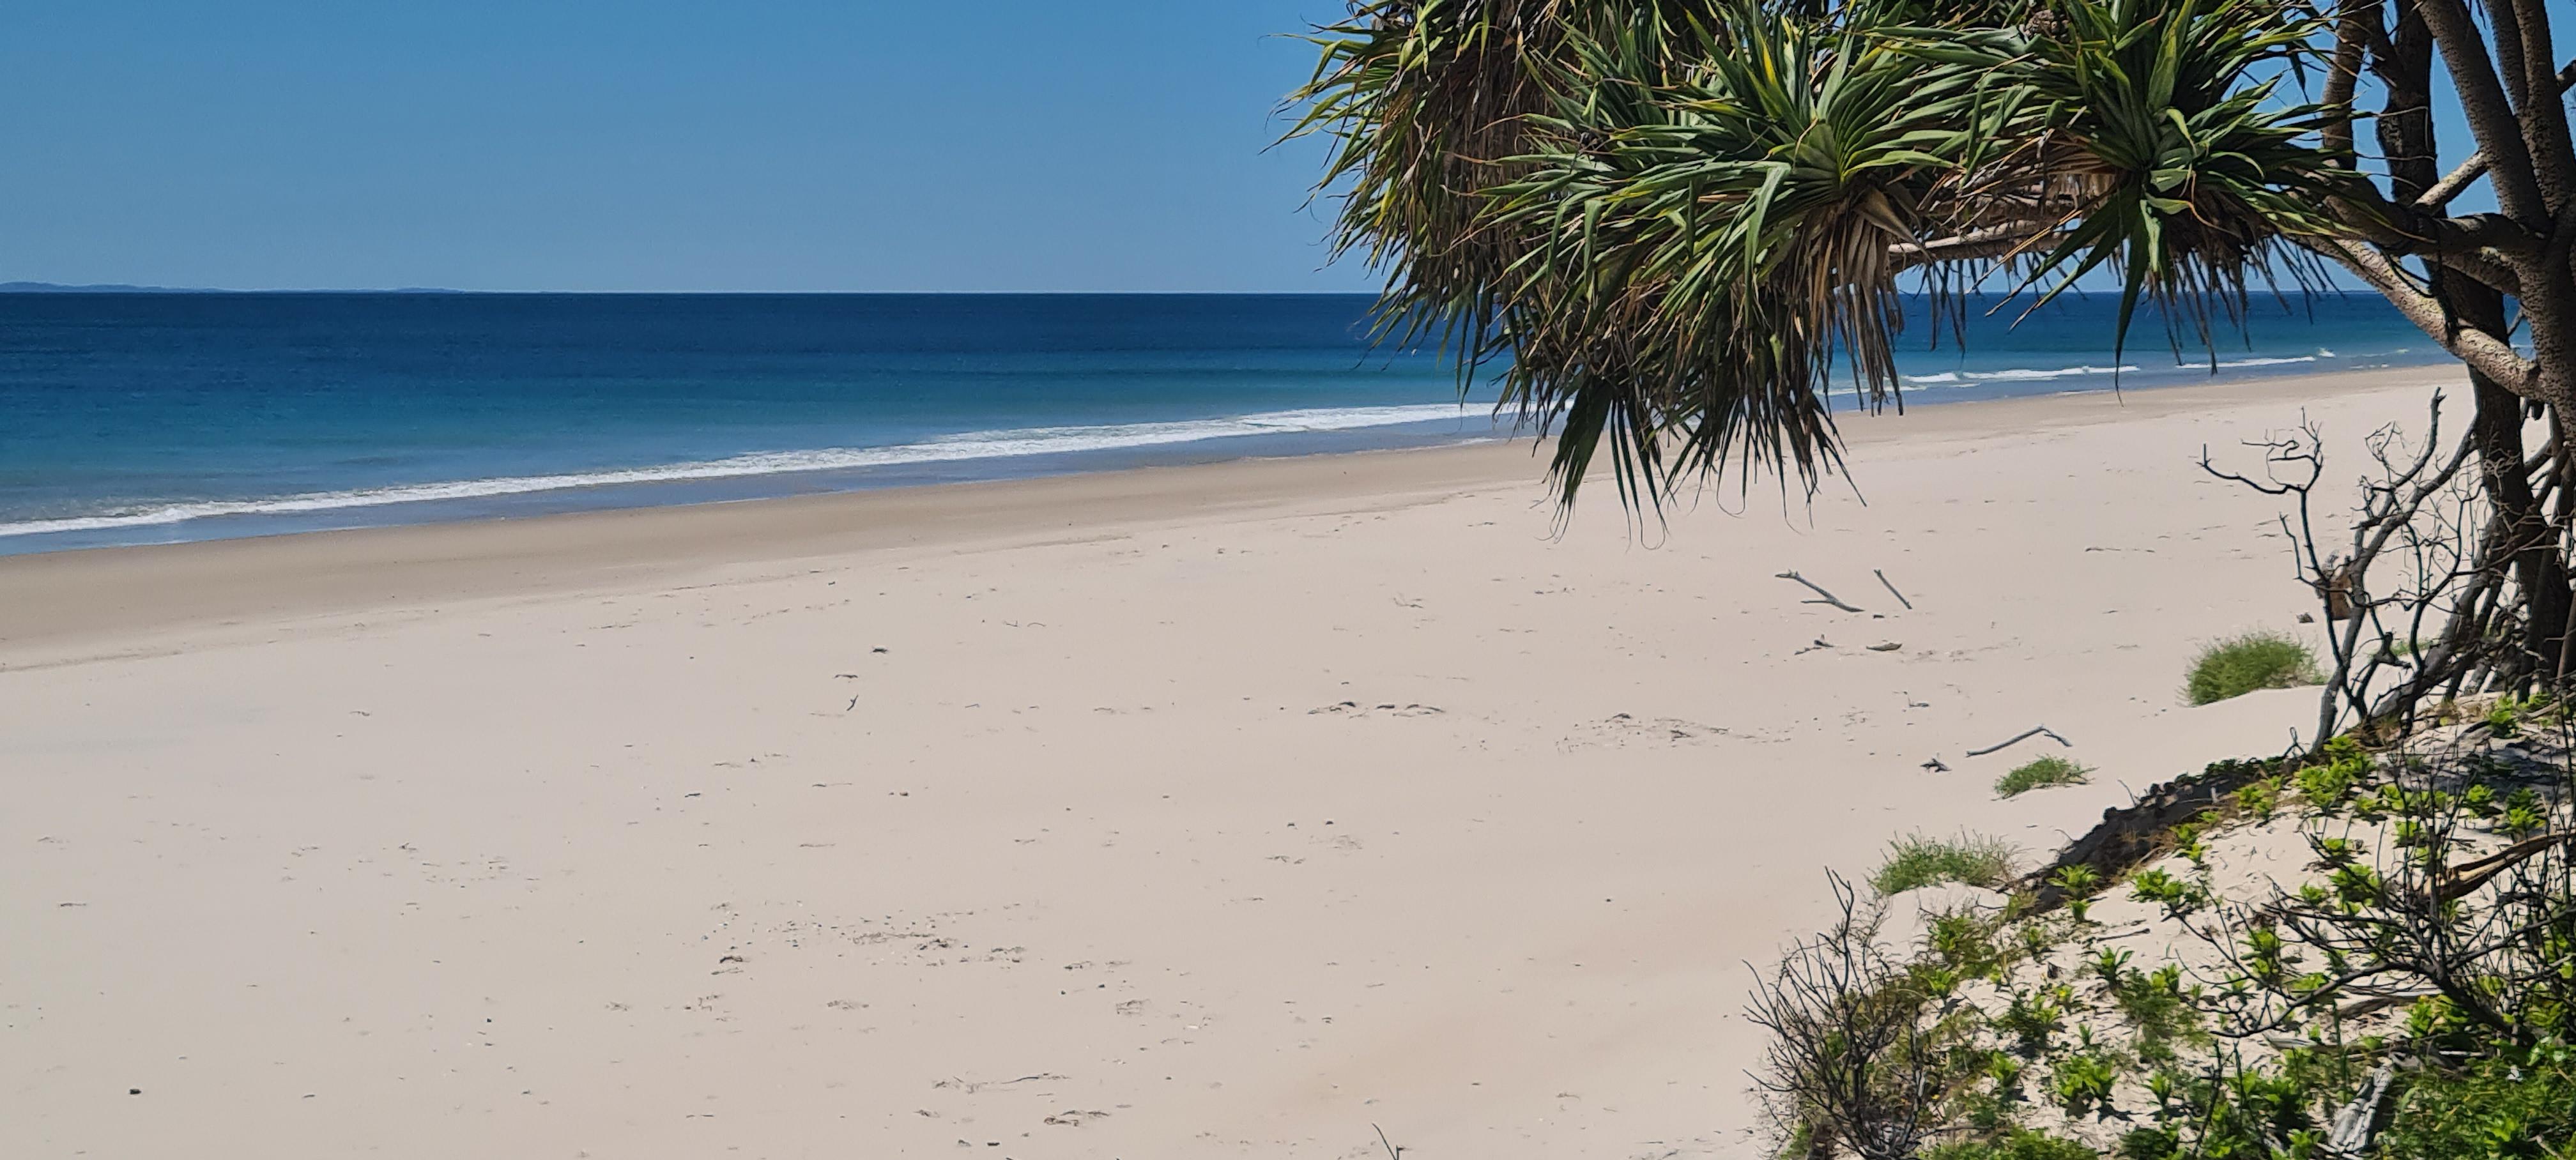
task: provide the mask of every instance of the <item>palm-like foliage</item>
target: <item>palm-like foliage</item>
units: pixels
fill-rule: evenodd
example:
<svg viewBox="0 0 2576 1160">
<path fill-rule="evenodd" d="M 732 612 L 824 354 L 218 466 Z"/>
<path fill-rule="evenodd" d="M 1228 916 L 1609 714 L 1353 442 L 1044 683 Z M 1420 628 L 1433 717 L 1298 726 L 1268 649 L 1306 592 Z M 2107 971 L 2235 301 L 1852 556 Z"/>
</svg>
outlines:
<svg viewBox="0 0 2576 1160">
<path fill-rule="evenodd" d="M 1903 323 L 1900 291 L 1920 287 L 1954 321 L 1963 291 L 1994 277 L 2044 297 L 2101 265 L 2121 274 L 2123 335 L 2138 301 L 2159 301 L 2206 342 L 2213 309 L 2235 316 L 2250 275 L 2304 274 L 2315 260 L 2283 243 L 2339 237 L 2382 206 L 2319 133 L 2329 110 L 2280 99 L 2282 73 L 2314 63 L 2325 24 L 2309 7 L 2272 0 L 2056 0 L 2043 4 L 1648 2 L 1378 0 L 1317 38 L 1325 50 L 1302 127 L 1339 137 L 1327 187 L 1346 191 L 1339 236 L 1389 270 L 1381 317 L 1388 337 L 1449 342 L 1469 372 L 1499 367 L 1507 406 L 1559 436 L 1554 471 L 1569 501 L 1605 446 L 1624 497 L 1653 503 L 1679 484 L 1727 470 L 1779 469 L 1811 486 L 1839 463 L 1830 392 L 1842 381 L 1868 409 L 1902 400 L 1892 355 Z"/>
<path fill-rule="evenodd" d="M 2150 297 L 2197 322 L 2196 340 L 2209 342 L 2208 307 L 2239 313 L 2248 273 L 2281 269 L 2302 276 L 2315 260 L 2290 256 L 2280 238 L 2330 236 L 2341 229 L 2326 207 L 2354 193 L 2356 178 L 2319 147 L 2320 106 L 2277 104 L 2278 68 L 2307 64 L 2323 21 L 2306 10 L 2265 0 L 2114 0 L 2059 8 L 2036 36 L 2024 30 L 1915 38 L 1924 56 L 1988 70 L 1995 83 L 2038 107 L 2039 115 L 2017 129 L 2025 149 L 1962 199 L 1987 211 L 2022 189 L 2064 189 L 2067 228 L 2036 265 L 2059 274 L 2051 295 L 2103 264 L 2117 261 L 2124 277 L 2119 328 L 2124 336 L 2140 298 Z"/>
<path fill-rule="evenodd" d="M 1826 396 L 1838 356 L 1868 402 L 1892 398 L 1896 383 L 1890 341 L 1902 321 L 1894 281 L 1943 183 L 1971 151 L 1986 100 L 1971 69 L 1914 59 L 1872 31 L 1769 16 L 1740 6 L 1691 29 L 1700 64 L 1673 79 L 1640 76 L 1633 42 L 1578 42 L 1576 58 L 1553 73 L 1554 108 L 1525 119 L 1533 149 L 1518 180 L 1493 188 L 1488 228 L 1523 240 L 1524 249 L 1496 286 L 1498 325 L 1483 336 L 1512 357 L 1504 396 L 1541 421 L 1562 417 L 1558 471 L 1570 497 L 1603 437 L 1613 446 L 1622 489 L 1651 498 L 1676 479 L 1720 468 L 1733 453 L 1742 466 L 1785 465 L 1811 478 L 1834 461 L 1834 430 Z"/>
</svg>

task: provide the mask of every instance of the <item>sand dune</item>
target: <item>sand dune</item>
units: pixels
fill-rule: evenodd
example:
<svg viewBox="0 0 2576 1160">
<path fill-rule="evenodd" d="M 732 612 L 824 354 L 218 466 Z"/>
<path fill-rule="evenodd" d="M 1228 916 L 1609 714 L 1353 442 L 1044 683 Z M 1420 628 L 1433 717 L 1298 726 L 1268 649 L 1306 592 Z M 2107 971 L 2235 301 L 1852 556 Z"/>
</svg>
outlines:
<svg viewBox="0 0 2576 1160">
<path fill-rule="evenodd" d="M 1752 1156 L 1744 966 L 1820 918 L 1826 866 L 1864 874 L 1892 834 L 1977 827 L 2041 851 L 2144 784 L 2215 758 L 2282 748 L 2314 715 L 2301 691 L 2184 710 L 2173 695 L 2194 642 L 2304 611 L 2264 500 L 2199 476 L 2197 449 L 2314 414 L 2337 439 L 2420 414 L 2428 372 L 1946 407 L 1854 424 L 1864 505 L 1830 488 L 1809 515 L 1757 491 L 1740 517 L 1716 494 L 1642 535 L 1599 492 L 1560 537 L 1522 445 L 1152 470 L 1074 479 L 0 560 L 0 1154 L 12 1156 L 1369 1156 L 1383 1131 L 1415 1157 Z M 2044 721 L 2102 771 L 2094 785 L 1995 802 L 1990 781 L 2035 750 L 1960 756 Z M 1794 569 L 1867 612 L 1839 613 L 1774 574 Z"/>
</svg>

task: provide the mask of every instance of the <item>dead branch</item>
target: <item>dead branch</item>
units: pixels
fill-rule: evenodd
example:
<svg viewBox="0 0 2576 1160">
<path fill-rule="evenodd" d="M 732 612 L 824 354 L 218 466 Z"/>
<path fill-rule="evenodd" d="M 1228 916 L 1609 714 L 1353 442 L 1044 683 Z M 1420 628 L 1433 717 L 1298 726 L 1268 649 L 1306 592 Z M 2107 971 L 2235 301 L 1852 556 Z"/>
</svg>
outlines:
<svg viewBox="0 0 2576 1160">
<path fill-rule="evenodd" d="M 2498 875 L 2558 845 L 2576 842 L 2576 831 L 2567 831 L 2523 840 L 2489 857 L 2445 869 L 2436 891 L 2439 901 L 2451 902 L 2474 892 Z"/>
<path fill-rule="evenodd" d="M 1895 596 L 1906 609 L 1910 611 L 1915 608 L 1910 602 L 1892 583 L 1885 575 L 1883 570 L 1873 569 L 1873 572 L 1891 594 Z"/>
<path fill-rule="evenodd" d="M 1982 749 L 1968 751 L 1965 756 L 1976 757 L 1995 753 L 2035 736 L 2045 736 L 2056 741 L 2063 747 L 2072 748 L 2071 742 L 2043 725 L 2031 729 L 1993 746 Z"/>
<path fill-rule="evenodd" d="M 1770 1034 L 1762 1068 L 1751 1075 L 1784 1133 L 1799 1122 L 1861 1160 L 1903 1160 L 1914 1156 L 1936 1128 L 1937 1061 L 1941 1058 L 1921 1020 L 1927 997 L 1909 984 L 1904 959 L 1878 940 L 1885 912 L 1879 903 L 1865 903 L 1846 879 L 1828 874 L 1841 916 L 1827 931 L 1791 947 L 1774 969 L 1757 972 L 1754 994 L 1745 1011 L 1750 1022 Z"/>
<path fill-rule="evenodd" d="M 1804 601 L 1801 603 L 1817 603 L 1826 604 L 1846 612 L 1860 613 L 1866 610 L 1846 603 L 1827 590 L 1803 577 L 1794 570 L 1778 574 L 1777 578 L 1789 580 L 1800 584 L 1817 593 L 1824 599 Z"/>
</svg>

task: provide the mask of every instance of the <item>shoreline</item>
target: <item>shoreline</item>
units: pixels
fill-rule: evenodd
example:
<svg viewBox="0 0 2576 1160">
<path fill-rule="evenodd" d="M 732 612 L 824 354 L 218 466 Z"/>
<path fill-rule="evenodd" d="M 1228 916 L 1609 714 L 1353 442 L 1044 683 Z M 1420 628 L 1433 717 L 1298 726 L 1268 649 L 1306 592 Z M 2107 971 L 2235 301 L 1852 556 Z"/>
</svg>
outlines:
<svg viewBox="0 0 2576 1160">
<path fill-rule="evenodd" d="M 1174 520 L 1299 503 L 1522 485 L 1539 498 L 1546 459 L 1527 437 L 1419 447 L 1314 453 L 706 502 L 588 510 L 0 555 L 0 668 L 12 667 L 11 651 L 120 634 L 139 635 L 268 615 L 337 613 L 568 590 L 604 582 L 630 583 L 733 564 L 1029 537 L 1083 527 L 1088 516 L 1123 507 L 1116 521 Z M 2434 367 L 2252 378 L 2114 394 L 2092 391 L 1950 403 L 1843 420 L 1852 449 L 2014 430 L 2058 429 L 2306 397 L 2322 398 L 2450 379 L 2457 372 Z M 1593 488 L 1576 518 L 1591 516 L 1616 499 Z M 1823 485 L 1829 493 L 1869 483 L 1836 479 Z"/>
<path fill-rule="evenodd" d="M 967 482 L 993 482 L 1252 459 L 1422 448 L 1529 437 L 1485 404 L 1452 402 L 1307 408 L 1180 420 L 956 432 L 886 445 L 750 449 L 713 458 L 569 469 L 552 475 L 525 464 L 512 473 L 413 481 L 351 482 L 341 490 L 167 501 L 104 513 L 0 521 L 0 557 L 108 547 L 147 546 L 308 533 L 859 492 Z M 1910 409 L 1937 409 L 2113 389 L 2069 386 L 2061 379 L 2099 377 L 2110 368 L 2086 366 L 2018 372 L 1945 372 L 1909 380 Z M 2206 374 L 2132 370 L 2127 393 L 2238 385 L 2286 377 L 2343 377 L 2375 371 L 2298 369 L 2316 356 L 2225 362 Z M 1964 385 L 1975 397 L 1951 398 Z"/>
</svg>

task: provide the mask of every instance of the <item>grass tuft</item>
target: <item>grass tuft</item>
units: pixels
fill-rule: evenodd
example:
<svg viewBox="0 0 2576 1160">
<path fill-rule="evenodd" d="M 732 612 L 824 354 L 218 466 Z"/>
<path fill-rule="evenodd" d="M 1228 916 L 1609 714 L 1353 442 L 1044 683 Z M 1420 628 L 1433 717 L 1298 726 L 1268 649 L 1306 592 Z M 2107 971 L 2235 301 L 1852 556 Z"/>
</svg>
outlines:
<svg viewBox="0 0 2576 1160">
<path fill-rule="evenodd" d="M 1955 839 L 1933 839 L 1918 834 L 1892 841 L 1888 859 L 1869 881 L 1884 896 L 1954 881 L 1989 889 L 2000 889 L 2011 880 L 2013 872 L 2013 849 L 2001 839 L 1967 833 Z"/>
<path fill-rule="evenodd" d="M 2310 648 L 2296 639 L 2275 632 L 2255 631 L 2207 645 L 2192 665 L 2184 690 L 2186 701 L 2195 706 L 2211 704 L 2257 690 L 2288 688 L 2323 683 L 2324 677 Z"/>
<path fill-rule="evenodd" d="M 2092 771 L 2089 767 L 2062 757 L 2046 756 L 2032 761 L 2014 769 L 1999 779 L 1995 786 L 1998 796 L 2011 798 L 2035 789 L 2056 786 L 2087 784 Z"/>
</svg>

